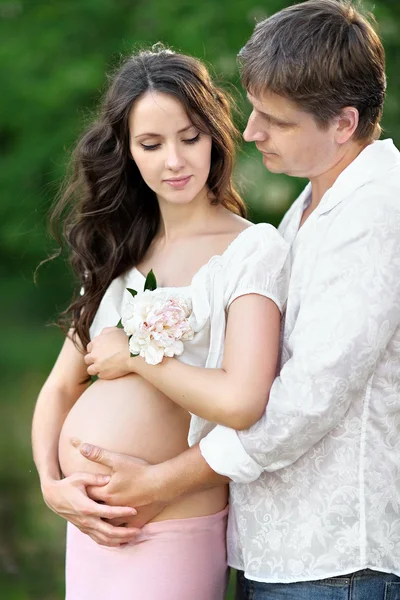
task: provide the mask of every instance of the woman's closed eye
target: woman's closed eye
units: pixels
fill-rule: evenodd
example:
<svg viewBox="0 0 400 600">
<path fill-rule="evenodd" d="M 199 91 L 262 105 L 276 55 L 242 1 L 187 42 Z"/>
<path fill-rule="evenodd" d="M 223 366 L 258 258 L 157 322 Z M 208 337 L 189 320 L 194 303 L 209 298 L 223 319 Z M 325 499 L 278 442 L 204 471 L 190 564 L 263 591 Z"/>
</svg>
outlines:
<svg viewBox="0 0 400 600">
<path fill-rule="evenodd" d="M 160 143 L 156 144 L 150 144 L 152 145 L 140 143 L 142 144 L 140 144 L 143 149 L 143 150 L 148 151 L 156 150 L 161 145 Z M 191 138 L 182 140 L 183 143 L 188 144 L 193 144 L 200 140 L 200 131 L 197 135 Z"/>
<path fill-rule="evenodd" d="M 200 131 L 195 137 L 183 140 L 183 142 L 189 144 L 193 144 L 200 140 Z"/>
<path fill-rule="evenodd" d="M 143 150 L 148 151 L 154 150 L 160 146 L 160 144 L 156 144 L 148 145 L 142 143 L 140 144 L 143 149 Z"/>
</svg>

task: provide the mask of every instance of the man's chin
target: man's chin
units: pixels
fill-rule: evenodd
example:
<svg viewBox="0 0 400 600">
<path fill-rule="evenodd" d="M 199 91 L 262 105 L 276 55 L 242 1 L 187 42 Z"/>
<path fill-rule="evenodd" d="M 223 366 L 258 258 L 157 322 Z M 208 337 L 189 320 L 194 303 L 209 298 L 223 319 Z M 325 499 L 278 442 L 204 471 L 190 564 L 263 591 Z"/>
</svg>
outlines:
<svg viewBox="0 0 400 600">
<path fill-rule="evenodd" d="M 263 154 L 262 156 L 264 165 L 270 172 L 278 174 L 284 172 L 279 156 L 275 154 Z"/>
</svg>

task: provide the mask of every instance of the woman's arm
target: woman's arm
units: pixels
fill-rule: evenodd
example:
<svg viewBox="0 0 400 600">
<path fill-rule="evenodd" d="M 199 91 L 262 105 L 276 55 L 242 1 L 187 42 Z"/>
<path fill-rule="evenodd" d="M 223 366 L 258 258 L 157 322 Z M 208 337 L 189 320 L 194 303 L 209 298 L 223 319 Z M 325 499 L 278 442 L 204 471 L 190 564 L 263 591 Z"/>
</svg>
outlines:
<svg viewBox="0 0 400 600">
<path fill-rule="evenodd" d="M 238 298 L 231 304 L 228 315 L 223 363 L 221 369 L 207 369 L 188 365 L 175 359 L 165 359 L 158 365 L 149 365 L 140 357 L 128 358 L 127 341 L 125 334 L 119 330 L 111 329 L 106 330 L 89 345 L 90 352 L 84 360 L 89 364 L 88 373 L 107 377 L 107 364 L 99 356 L 110 356 L 110 347 L 115 351 L 111 359 L 114 363 L 124 361 L 126 370 L 139 374 L 179 405 L 191 412 L 208 420 L 239 430 L 247 429 L 259 419 L 264 412 L 268 399 L 269 391 L 276 374 L 279 347 L 280 313 L 275 303 L 268 298 L 253 293 Z"/>
<path fill-rule="evenodd" d="M 39 395 L 34 413 L 32 428 L 32 443 L 34 460 L 39 474 L 42 491 L 46 504 L 56 513 L 74 524 L 100 544 L 109 545 L 118 545 L 129 537 L 126 533 L 122 535 L 124 528 L 116 528 L 101 519 L 131 516 L 136 513 L 133 509 L 124 507 L 112 507 L 100 505 L 89 498 L 86 493 L 86 486 L 104 486 L 110 479 L 101 475 L 78 473 L 62 479 L 58 459 L 58 444 L 61 428 L 68 413 L 88 384 L 83 382 L 88 378 L 82 354 L 75 346 L 68 336 L 57 360 Z"/>
<path fill-rule="evenodd" d="M 39 394 L 34 412 L 32 428 L 32 439 L 33 455 L 42 485 L 51 480 L 61 480 L 61 475 L 58 460 L 58 442 L 61 429 L 67 415 L 78 398 L 88 386 L 87 376 L 82 355 L 74 345 L 71 339 L 67 337 L 55 364 Z"/>
</svg>

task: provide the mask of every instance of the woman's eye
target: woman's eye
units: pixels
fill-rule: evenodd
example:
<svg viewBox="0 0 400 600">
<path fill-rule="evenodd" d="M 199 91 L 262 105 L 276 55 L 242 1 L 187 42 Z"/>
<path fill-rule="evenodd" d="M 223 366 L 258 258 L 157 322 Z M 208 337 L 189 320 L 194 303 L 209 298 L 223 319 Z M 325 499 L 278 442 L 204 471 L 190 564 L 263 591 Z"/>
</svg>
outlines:
<svg viewBox="0 0 400 600">
<path fill-rule="evenodd" d="M 188 139 L 183 140 L 185 143 L 190 144 L 196 143 L 200 138 L 200 131 L 195 137 Z"/>
<path fill-rule="evenodd" d="M 141 144 L 141 145 L 143 149 L 143 150 L 148 151 L 154 150 L 160 145 L 158 144 L 149 145 Z"/>
<path fill-rule="evenodd" d="M 159 147 L 160 147 L 160 144 L 146 144 L 140 143 L 141 147 L 146 151 L 150 151 L 155 150 Z M 200 131 L 195 137 L 188 139 L 182 141 L 186 144 L 193 144 L 197 142 L 200 138 Z"/>
</svg>

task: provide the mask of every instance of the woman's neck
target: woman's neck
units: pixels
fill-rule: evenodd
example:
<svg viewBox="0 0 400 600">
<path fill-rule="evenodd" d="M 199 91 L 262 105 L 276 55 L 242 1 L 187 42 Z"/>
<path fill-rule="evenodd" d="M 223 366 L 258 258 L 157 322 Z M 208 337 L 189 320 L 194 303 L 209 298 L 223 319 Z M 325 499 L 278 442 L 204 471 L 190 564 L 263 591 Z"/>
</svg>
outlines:
<svg viewBox="0 0 400 600">
<path fill-rule="evenodd" d="M 220 211 L 220 207 L 211 203 L 210 198 L 205 191 L 191 202 L 187 204 L 172 204 L 159 200 L 161 217 L 159 230 L 156 236 L 158 240 L 163 240 L 165 244 L 173 242 L 188 237 L 206 229 L 210 219 L 214 219 Z"/>
</svg>

